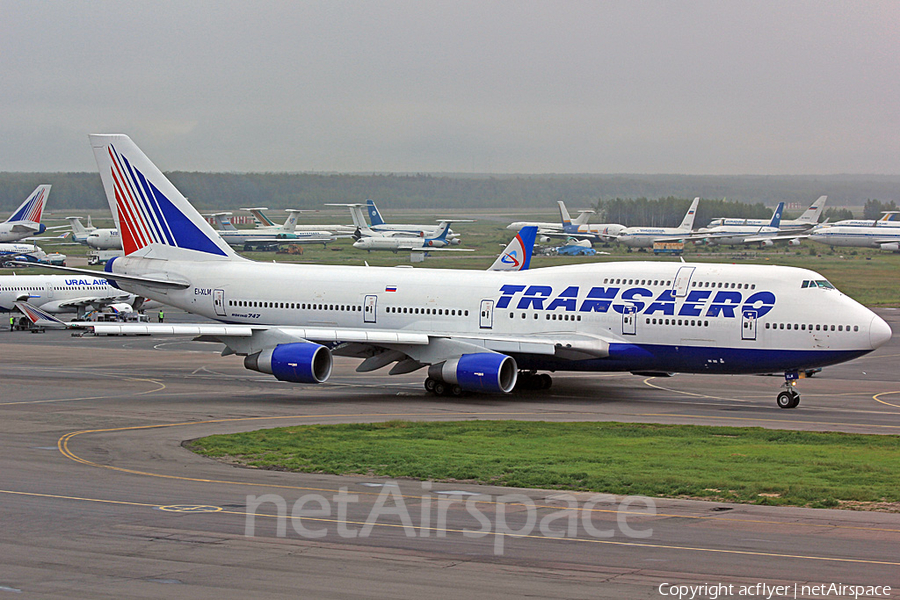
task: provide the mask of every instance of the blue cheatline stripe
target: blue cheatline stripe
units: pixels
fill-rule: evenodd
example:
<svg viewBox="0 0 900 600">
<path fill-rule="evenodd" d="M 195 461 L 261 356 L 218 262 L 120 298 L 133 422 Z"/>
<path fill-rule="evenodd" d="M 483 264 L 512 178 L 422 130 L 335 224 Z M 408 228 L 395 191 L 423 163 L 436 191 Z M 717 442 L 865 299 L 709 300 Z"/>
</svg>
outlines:
<svg viewBox="0 0 900 600">
<path fill-rule="evenodd" d="M 731 374 L 752 374 L 821 367 L 846 361 L 867 354 L 872 350 L 789 350 L 746 348 L 723 348 L 708 346 L 699 346 L 610 343 L 608 358 L 570 361 L 536 355 L 514 355 L 520 369 L 575 371 L 662 371 L 688 373 Z M 748 345 L 758 342 L 748 341 Z"/>
</svg>

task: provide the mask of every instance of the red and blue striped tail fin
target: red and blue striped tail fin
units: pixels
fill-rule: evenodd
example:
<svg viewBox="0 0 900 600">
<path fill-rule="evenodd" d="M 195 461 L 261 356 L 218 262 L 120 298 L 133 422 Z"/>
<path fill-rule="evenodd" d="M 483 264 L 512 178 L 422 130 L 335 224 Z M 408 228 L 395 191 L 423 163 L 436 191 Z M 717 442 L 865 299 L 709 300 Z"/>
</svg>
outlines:
<svg viewBox="0 0 900 600">
<path fill-rule="evenodd" d="M 177 260 L 240 260 L 238 256 L 177 189 L 127 135 L 91 134 L 90 139 L 108 201 L 119 230 L 126 256 L 132 255 Z"/>
<path fill-rule="evenodd" d="M 9 218 L 6 222 L 16 222 L 20 221 L 40 223 L 43 209 L 51 188 L 50 184 L 44 184 L 37 187 Z"/>
</svg>

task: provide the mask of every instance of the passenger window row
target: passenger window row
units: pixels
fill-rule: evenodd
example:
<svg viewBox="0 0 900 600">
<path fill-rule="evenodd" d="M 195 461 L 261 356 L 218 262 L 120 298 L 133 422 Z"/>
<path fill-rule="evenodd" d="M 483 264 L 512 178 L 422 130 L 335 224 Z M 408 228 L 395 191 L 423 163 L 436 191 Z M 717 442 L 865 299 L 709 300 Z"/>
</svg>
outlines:
<svg viewBox="0 0 900 600">
<path fill-rule="evenodd" d="M 438 316 L 469 316 L 469 310 L 458 309 L 436 308 L 401 307 L 393 307 L 389 306 L 385 309 L 388 314 L 418 314 Z"/>
<path fill-rule="evenodd" d="M 851 332 L 851 325 L 842 325 L 802 324 L 768 323 L 764 324 L 766 329 L 810 331 L 835 331 L 842 332 L 844 331 Z M 859 326 L 853 326 L 852 331 L 859 332 Z"/>
</svg>

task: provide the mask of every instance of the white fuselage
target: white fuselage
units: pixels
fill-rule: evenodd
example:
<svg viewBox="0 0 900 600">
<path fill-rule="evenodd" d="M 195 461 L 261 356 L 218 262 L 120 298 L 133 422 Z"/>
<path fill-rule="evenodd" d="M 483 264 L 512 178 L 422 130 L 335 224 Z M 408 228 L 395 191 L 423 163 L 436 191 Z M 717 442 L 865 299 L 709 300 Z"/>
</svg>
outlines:
<svg viewBox="0 0 900 600">
<path fill-rule="evenodd" d="M 534 335 L 597 336 L 611 343 L 608 358 L 569 361 L 512 352 L 521 369 L 655 371 L 726 373 L 767 372 L 827 365 L 867 353 L 890 338 L 890 329 L 878 315 L 831 287 L 820 274 L 805 269 L 769 266 L 631 262 L 565 266 L 514 272 L 273 264 L 236 261 L 167 262 L 166 274 L 191 283 L 189 288 L 161 293 L 149 285 L 119 282 L 122 288 L 222 322 L 281 326 L 400 330 L 434 335 L 511 336 Z M 134 276 L 159 270 L 153 259 L 126 258 L 113 261 L 111 271 Z"/>
<path fill-rule="evenodd" d="M 251 229 L 217 230 L 218 235 L 229 244 L 235 246 L 241 246 L 246 244 L 270 242 L 274 243 L 278 240 L 284 240 L 293 243 L 316 243 L 325 244 L 336 240 L 335 236 L 328 231 L 320 230 L 306 230 L 296 229 L 292 231 L 287 231 L 280 227 L 272 229 Z"/>
<path fill-rule="evenodd" d="M 122 250 L 122 244 L 118 229 L 112 228 L 105 228 L 103 229 L 95 229 L 89 232 L 86 237 L 85 243 L 92 248 L 100 250 Z"/>
<path fill-rule="evenodd" d="M 412 237 L 393 237 L 371 236 L 369 237 L 364 237 L 354 242 L 353 247 L 369 251 L 376 250 L 398 251 L 425 248 L 441 248 L 449 245 L 450 241 L 445 239 L 428 239 Z"/>
<path fill-rule="evenodd" d="M 750 219 L 728 218 L 715 218 L 708 224 L 706 229 L 710 229 L 718 227 L 767 227 L 770 223 L 772 219 Z M 801 231 L 813 227 L 816 223 L 811 221 L 792 219 L 788 220 L 782 219 L 779 228 L 782 232 L 792 232 Z"/>
<path fill-rule="evenodd" d="M 888 251 L 900 251 L 900 227 L 889 227 L 880 225 L 872 227 L 852 226 L 824 225 L 816 228 L 810 232 L 809 239 L 826 245 L 844 247 L 857 247 L 876 248 Z"/>
<path fill-rule="evenodd" d="M 13 310 L 15 301 L 24 301 L 52 313 L 75 313 L 88 304 L 93 304 L 97 307 L 112 302 L 134 300 L 133 296 L 111 286 L 104 277 L 90 277 L 82 275 L 12 275 L 0 277 L 0 310 L 5 311 Z"/>
<path fill-rule="evenodd" d="M 751 225 L 747 226 L 739 225 L 725 225 L 698 230 L 697 234 L 705 234 L 709 237 L 703 238 L 711 245 L 738 245 L 746 243 L 747 238 L 753 238 L 758 242 L 758 238 L 773 237 L 785 232 L 778 228 L 766 225 L 762 226 Z"/>
<path fill-rule="evenodd" d="M 0 243 L 0 259 L 5 258 L 13 259 L 16 257 L 30 257 L 35 260 L 41 260 L 46 257 L 46 253 L 39 247 L 33 244 L 17 243 Z"/>
<path fill-rule="evenodd" d="M 679 228 L 651 227 L 629 227 L 620 232 L 616 238 L 616 241 L 633 248 L 650 247 L 657 241 L 676 241 L 691 236 L 691 231 Z"/>
<path fill-rule="evenodd" d="M 30 221 L 7 222 L 0 223 L 0 243 L 15 242 L 41 233 L 46 230 L 45 226 L 39 223 Z"/>
</svg>

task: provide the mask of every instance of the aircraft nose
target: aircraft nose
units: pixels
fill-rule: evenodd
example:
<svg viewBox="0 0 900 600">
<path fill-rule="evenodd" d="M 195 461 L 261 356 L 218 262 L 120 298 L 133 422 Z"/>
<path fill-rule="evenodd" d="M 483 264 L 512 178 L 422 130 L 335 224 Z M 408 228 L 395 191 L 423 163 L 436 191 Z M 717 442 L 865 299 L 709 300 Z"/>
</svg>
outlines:
<svg viewBox="0 0 900 600">
<path fill-rule="evenodd" d="M 877 348 L 885 344 L 892 337 L 892 331 L 889 325 L 879 316 L 875 315 L 872 319 L 869 330 L 870 334 L 870 344 L 873 349 Z"/>
</svg>

